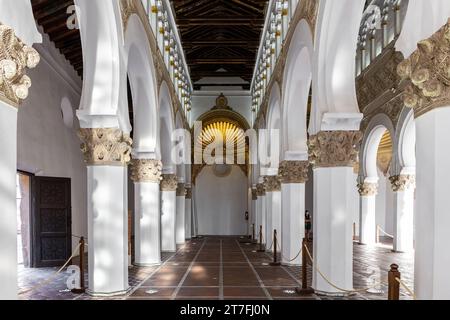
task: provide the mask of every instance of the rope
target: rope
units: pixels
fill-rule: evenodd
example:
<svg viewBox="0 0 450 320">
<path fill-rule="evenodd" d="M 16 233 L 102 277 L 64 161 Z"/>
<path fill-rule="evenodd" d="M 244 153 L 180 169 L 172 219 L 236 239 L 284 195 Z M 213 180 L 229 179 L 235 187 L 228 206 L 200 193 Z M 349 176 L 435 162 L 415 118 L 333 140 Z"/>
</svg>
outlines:
<svg viewBox="0 0 450 320">
<path fill-rule="evenodd" d="M 302 251 L 302 247 L 301 246 L 300 250 L 296 256 L 292 259 L 290 259 L 284 256 L 281 249 L 279 242 L 277 240 L 277 246 L 281 254 L 283 259 L 284 259 L 288 262 L 292 262 L 296 260 L 300 255 Z"/>
<path fill-rule="evenodd" d="M 401 279 L 396 277 L 395 279 L 408 293 L 412 296 L 415 301 L 416 299 L 415 293 L 401 280 Z"/>
<path fill-rule="evenodd" d="M 30 288 L 19 292 L 19 295 L 24 294 L 28 292 L 33 291 L 52 281 L 53 279 L 54 278 L 64 270 L 69 263 L 75 256 L 81 245 L 82 244 L 78 244 L 71 256 L 61 268 L 53 274 L 46 279 L 42 281 L 36 285 Z"/>
<path fill-rule="evenodd" d="M 389 234 L 383 230 L 379 225 L 378 228 L 382 233 L 391 238 L 394 239 L 394 236 Z"/>
<path fill-rule="evenodd" d="M 355 293 L 364 292 L 379 286 L 383 283 L 379 282 L 369 287 L 361 289 L 353 290 L 349 290 L 341 288 L 338 286 L 332 283 L 320 270 L 316 264 L 315 268 L 316 270 L 327 283 L 334 288 L 340 291 L 348 293 Z M 311 261 L 311 262 L 314 266 L 314 261 L 309 250 L 306 245 L 304 247 L 308 256 Z"/>
</svg>

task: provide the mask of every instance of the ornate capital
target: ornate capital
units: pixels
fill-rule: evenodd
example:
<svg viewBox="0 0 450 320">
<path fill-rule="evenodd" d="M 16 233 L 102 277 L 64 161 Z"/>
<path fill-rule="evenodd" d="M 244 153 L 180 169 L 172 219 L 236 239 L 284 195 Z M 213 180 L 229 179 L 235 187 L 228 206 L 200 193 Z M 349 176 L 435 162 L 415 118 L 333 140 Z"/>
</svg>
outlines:
<svg viewBox="0 0 450 320">
<path fill-rule="evenodd" d="M 256 188 L 252 188 L 252 200 L 254 201 L 258 200 L 257 199 L 258 194 L 257 196 L 257 190 Z"/>
<path fill-rule="evenodd" d="M 131 151 L 132 140 L 129 135 L 125 134 L 118 128 L 86 128 L 80 130 L 78 134 L 83 143 L 81 145 L 81 150 L 83 153 L 85 162 L 89 165 L 118 165 L 125 166 L 131 159 L 130 155 Z"/>
<path fill-rule="evenodd" d="M 362 196 L 374 196 L 378 194 L 378 183 L 371 183 L 366 182 L 358 184 L 358 191 L 361 197 Z"/>
<path fill-rule="evenodd" d="M 408 82 L 403 97 L 404 102 L 407 107 L 414 108 L 416 118 L 435 108 L 449 106 L 450 100 L 450 18 L 445 25 L 429 38 L 418 43 L 418 49 L 412 53 L 410 57 L 399 64 L 397 71 L 401 78 Z"/>
<path fill-rule="evenodd" d="M 264 179 L 264 183 L 266 192 L 277 192 L 281 191 L 281 182 L 278 176 L 265 176 Z"/>
<path fill-rule="evenodd" d="M 308 142 L 310 157 L 310 162 L 313 164 L 314 168 L 339 167 L 354 167 L 357 162 L 361 139 L 363 134 L 359 131 L 322 131 L 311 137 Z"/>
<path fill-rule="evenodd" d="M 186 187 L 186 194 L 185 192 L 186 196 L 185 194 L 186 199 L 192 199 L 192 188 L 190 187 Z"/>
<path fill-rule="evenodd" d="M 309 161 L 281 161 L 279 169 L 279 174 L 281 181 L 281 183 L 285 184 L 296 183 L 305 183 L 308 181 L 308 177 Z"/>
<path fill-rule="evenodd" d="M 391 183 L 392 190 L 395 192 L 400 192 L 405 191 L 412 188 L 415 188 L 416 182 L 415 175 L 397 175 L 389 178 L 389 180 Z"/>
<path fill-rule="evenodd" d="M 40 57 L 37 51 L 33 48 L 26 45 L 15 35 L 14 30 L 10 27 L 0 23 L 0 99 L 11 105 L 18 107 L 21 102 L 28 97 L 29 89 L 31 86 L 31 80 L 26 74 L 26 68 L 35 68 L 40 61 Z"/>
<path fill-rule="evenodd" d="M 135 182 L 142 182 L 159 183 L 162 179 L 162 162 L 158 160 L 150 159 L 133 159 L 131 162 L 131 180 Z"/>
<path fill-rule="evenodd" d="M 160 185 L 160 190 L 163 191 L 176 191 L 177 189 L 178 183 L 178 179 L 176 175 L 172 174 L 164 174 L 163 173 L 162 178 Z"/>
<path fill-rule="evenodd" d="M 266 192 L 264 184 L 260 183 L 261 184 L 257 184 L 256 189 L 256 193 L 258 197 L 261 197 L 266 195 Z"/>
<path fill-rule="evenodd" d="M 177 185 L 176 196 L 185 197 L 186 195 L 186 191 L 185 184 L 183 183 L 178 183 Z"/>
</svg>

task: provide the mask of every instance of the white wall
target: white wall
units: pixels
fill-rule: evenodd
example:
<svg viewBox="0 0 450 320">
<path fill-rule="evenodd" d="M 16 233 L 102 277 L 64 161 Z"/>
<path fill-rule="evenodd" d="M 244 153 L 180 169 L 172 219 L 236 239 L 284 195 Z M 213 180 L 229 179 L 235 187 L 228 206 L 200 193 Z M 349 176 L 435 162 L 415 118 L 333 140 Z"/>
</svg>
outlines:
<svg viewBox="0 0 450 320">
<path fill-rule="evenodd" d="M 222 91 L 213 92 L 209 91 L 207 92 L 197 91 L 193 93 L 192 102 L 191 120 L 194 121 L 200 116 L 204 113 L 211 110 L 216 104 L 216 100 L 220 93 L 224 94 L 228 100 L 229 106 L 235 111 L 239 113 L 246 118 L 247 122 L 251 125 L 251 97 L 249 92 L 243 91 L 242 92 Z"/>
<path fill-rule="evenodd" d="M 217 177 L 214 173 L 212 167 L 205 167 L 197 178 L 195 187 L 196 189 L 196 206 L 198 218 L 198 231 L 200 235 L 242 235 L 246 234 L 246 230 L 245 211 L 247 211 L 247 178 L 239 167 L 233 166 L 231 173 L 226 177 Z"/>
<path fill-rule="evenodd" d="M 60 177 L 71 178 L 72 224 L 72 234 L 87 236 L 86 193 L 86 169 L 80 149 L 80 141 L 76 134 L 79 126 L 74 114 L 79 105 L 81 89 L 81 80 L 70 65 L 48 40 L 48 36 L 44 36 L 44 44 L 35 46 L 41 55 L 41 61 L 36 68 L 27 72 L 33 83 L 28 97 L 19 109 L 18 116 L 18 169 L 23 170 L 41 176 Z M 72 107 L 72 114 L 68 114 L 73 116 L 73 129 L 64 124 L 61 109 L 62 98 L 67 98 Z M 77 238 L 72 240 L 74 246 L 78 242 Z"/>
</svg>

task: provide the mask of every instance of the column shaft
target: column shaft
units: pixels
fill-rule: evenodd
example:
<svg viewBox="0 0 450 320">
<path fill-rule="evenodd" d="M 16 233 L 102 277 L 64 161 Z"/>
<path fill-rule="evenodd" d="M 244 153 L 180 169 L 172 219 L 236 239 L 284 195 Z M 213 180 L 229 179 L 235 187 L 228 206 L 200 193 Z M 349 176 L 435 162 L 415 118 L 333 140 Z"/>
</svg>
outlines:
<svg viewBox="0 0 450 320">
<path fill-rule="evenodd" d="M 366 196 L 360 196 L 360 216 L 359 233 L 360 237 L 359 242 L 362 244 L 371 245 L 375 245 L 376 241 L 376 195 L 368 195 Z"/>
<path fill-rule="evenodd" d="M 176 199 L 176 191 L 174 190 L 172 191 L 161 191 L 161 224 L 162 228 L 161 233 L 161 250 L 164 252 L 176 252 Z"/>
<path fill-rule="evenodd" d="M 135 265 L 145 266 L 157 264 L 161 264 L 161 257 L 160 250 L 161 246 L 160 227 L 161 223 L 160 204 L 159 183 L 143 182 L 137 182 L 135 185 Z"/>
</svg>

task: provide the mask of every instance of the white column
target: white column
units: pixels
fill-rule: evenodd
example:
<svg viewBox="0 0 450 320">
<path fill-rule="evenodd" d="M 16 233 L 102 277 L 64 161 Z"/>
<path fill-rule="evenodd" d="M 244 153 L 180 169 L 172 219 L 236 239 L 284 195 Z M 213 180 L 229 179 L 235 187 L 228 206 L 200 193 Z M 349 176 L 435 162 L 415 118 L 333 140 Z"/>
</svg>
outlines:
<svg viewBox="0 0 450 320">
<path fill-rule="evenodd" d="M 193 221 L 192 226 L 193 230 L 192 234 L 193 238 L 197 238 L 198 236 L 198 223 L 196 206 L 196 202 L 195 185 L 193 185 L 192 190 L 192 201 L 191 199 L 192 207 L 192 217 Z"/>
<path fill-rule="evenodd" d="M 178 187 L 176 192 L 176 244 L 179 245 L 184 244 L 186 241 L 185 218 L 185 187 L 184 183 L 178 183 Z"/>
<path fill-rule="evenodd" d="M 186 239 L 190 240 L 192 237 L 192 190 L 190 186 L 188 186 L 187 188 L 186 186 L 185 206 L 185 221 Z"/>
<path fill-rule="evenodd" d="M 265 224 L 265 228 L 263 228 L 263 241 L 266 245 L 266 250 L 271 253 L 272 248 L 271 248 L 273 237 L 272 239 L 273 230 L 272 221 L 273 223 L 272 216 L 272 210 L 271 206 L 272 200 L 271 193 L 267 192 L 266 191 L 266 195 L 264 197 L 264 202 Z"/>
<path fill-rule="evenodd" d="M 394 230 L 393 234 L 394 240 L 393 250 L 397 252 L 408 252 L 414 250 L 414 236 L 413 232 L 414 228 L 414 202 L 415 180 L 415 175 L 398 175 L 396 176 L 390 177 L 392 188 L 394 192 L 394 221 L 393 226 Z"/>
<path fill-rule="evenodd" d="M 33 41 L 38 41 L 40 36 L 35 27 L 30 4 L 24 1 L 11 5 L 0 5 L 2 30 L 0 36 L 0 45 L 2 49 L 0 56 L 1 69 L 0 78 L 2 85 L 0 89 L 0 144 L 2 148 L 2 155 L 0 159 L 0 202 L 2 206 L 2 211 L 0 227 L 0 300 L 13 300 L 18 298 L 17 269 L 17 215 L 16 192 L 17 156 L 17 122 L 18 108 L 22 101 L 27 98 L 31 82 L 25 74 L 27 68 L 35 68 L 39 62 L 39 55 L 36 50 L 23 43 L 27 43 L 31 46 Z M 6 26 L 5 23 L 17 24 L 16 30 Z M 14 31 L 19 33 L 22 39 L 17 38 Z"/>
<path fill-rule="evenodd" d="M 131 167 L 131 178 L 135 184 L 135 265 L 142 266 L 149 266 L 161 263 L 161 226 L 160 203 L 160 185 L 162 165 L 161 161 L 148 159 L 133 159 Z"/>
<path fill-rule="evenodd" d="M 417 212 L 415 224 L 416 228 L 415 255 L 415 292 L 418 299 L 450 300 L 450 275 L 449 271 L 450 259 L 450 252 L 449 248 L 450 240 L 450 216 L 449 212 L 450 204 L 450 189 L 449 185 L 450 177 L 450 153 L 449 149 L 450 141 L 450 107 L 446 107 L 432 110 L 416 119 L 417 141 L 416 163 L 417 169 L 416 176 L 417 180 L 416 203 Z"/>
<path fill-rule="evenodd" d="M 376 244 L 376 197 L 378 184 L 376 183 L 365 182 L 358 185 L 360 197 L 360 214 L 359 233 L 360 237 L 359 240 L 360 244 L 370 245 L 372 246 Z"/>
<path fill-rule="evenodd" d="M 0 182 L 0 202 L 2 205 L 2 218 L 0 226 L 0 259 L 1 263 L 0 282 L 2 284 L 0 288 L 0 300 L 10 300 L 17 299 L 18 286 L 17 279 L 17 230 L 16 181 L 17 159 L 17 108 L 11 106 L 0 101 L 0 145 L 2 146 L 3 154 L 0 158 L 1 175 Z"/>
<path fill-rule="evenodd" d="M 274 230 L 277 230 L 277 239 L 279 248 L 277 248 L 278 252 L 281 247 L 282 238 L 281 225 L 281 184 L 279 180 L 278 176 L 266 176 L 266 189 L 267 211 L 267 220 L 266 225 L 267 243 L 269 247 L 272 243 L 273 244 L 271 248 L 267 248 L 270 253 L 274 250 Z"/>
<path fill-rule="evenodd" d="M 266 229 L 266 198 L 265 193 L 264 184 L 260 183 L 261 184 L 257 184 L 257 217 L 256 222 L 257 220 L 257 225 L 256 229 L 257 231 L 257 237 L 259 243 L 260 241 L 260 230 L 262 230 L 262 243 L 266 245 L 266 233 L 265 235 Z"/>
<path fill-rule="evenodd" d="M 282 263 L 285 265 L 301 265 L 301 255 L 298 255 L 302 246 L 302 242 L 305 235 L 305 218 L 304 214 L 305 210 L 305 184 L 308 179 L 308 173 L 309 161 L 283 161 L 280 165 L 281 186 L 282 202 L 281 200 L 282 216 L 282 224 L 281 228 L 282 240 Z M 295 258 L 292 262 L 290 260 Z"/>
<path fill-rule="evenodd" d="M 310 138 L 310 153 L 314 168 L 314 222 L 313 226 L 314 234 L 313 250 L 314 265 L 313 270 L 319 269 L 333 284 L 347 290 L 353 289 L 353 262 L 352 217 L 351 212 L 353 196 L 347 186 L 356 184 L 353 172 L 353 167 L 357 158 L 357 150 L 361 137 L 361 133 L 357 131 L 323 131 Z M 313 287 L 318 293 L 333 294 L 343 294 L 327 283 L 317 271 L 313 271 Z"/>
<path fill-rule="evenodd" d="M 254 233 L 255 238 L 254 240 L 258 238 L 259 226 L 258 228 L 257 205 L 257 194 L 256 185 L 254 185 L 252 189 L 252 198 L 251 202 L 250 219 L 250 235 L 253 235 L 253 231 Z"/>
<path fill-rule="evenodd" d="M 89 257 L 89 284 L 88 293 L 95 295 L 109 295 L 122 294 L 128 290 L 128 214 L 127 191 L 128 177 L 126 163 L 130 160 L 131 140 L 128 136 L 122 133 L 119 129 L 108 128 L 106 129 L 80 129 L 80 137 L 83 141 L 82 148 L 87 166 L 87 201 Z"/>
<path fill-rule="evenodd" d="M 164 252 L 176 252 L 176 197 L 177 179 L 176 175 L 170 174 L 163 174 L 163 179 L 161 182 L 161 250 Z"/>
</svg>

